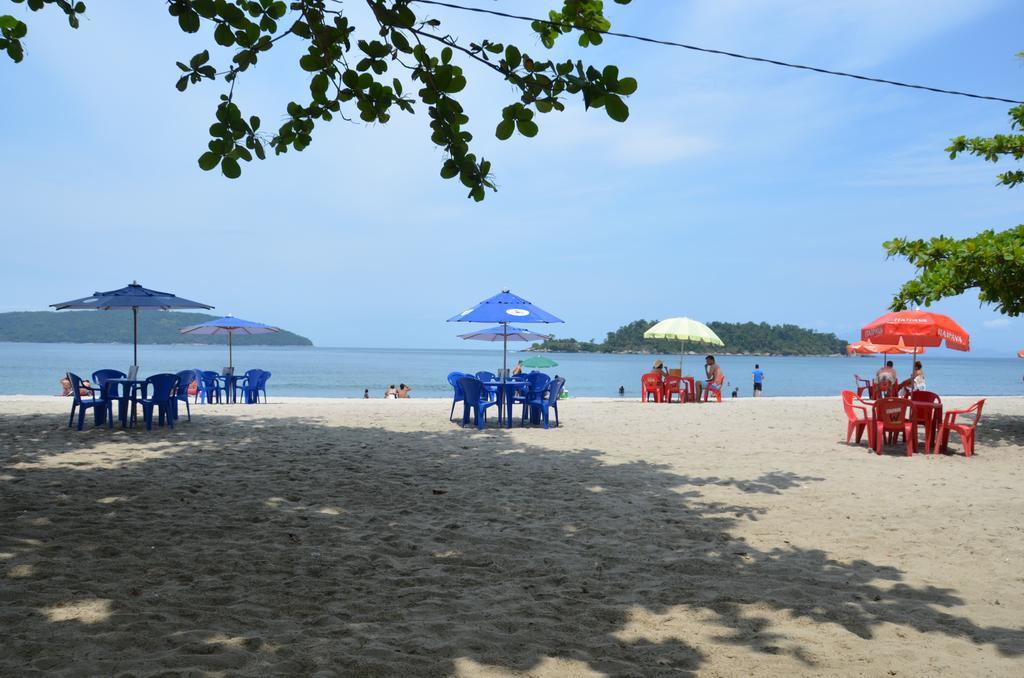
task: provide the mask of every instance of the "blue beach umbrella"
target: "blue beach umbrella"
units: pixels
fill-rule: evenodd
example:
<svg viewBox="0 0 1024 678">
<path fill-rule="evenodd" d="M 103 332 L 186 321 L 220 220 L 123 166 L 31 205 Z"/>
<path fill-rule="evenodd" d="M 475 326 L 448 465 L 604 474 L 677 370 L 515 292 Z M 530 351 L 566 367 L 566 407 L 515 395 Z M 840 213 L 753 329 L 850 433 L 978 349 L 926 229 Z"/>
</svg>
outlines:
<svg viewBox="0 0 1024 678">
<path fill-rule="evenodd" d="M 252 335 L 274 333 L 281 332 L 279 328 L 256 322 L 245 320 L 228 315 L 224 317 L 179 329 L 180 334 L 217 335 L 227 335 L 229 350 L 229 367 L 233 367 L 233 338 L 234 334 Z"/>
<path fill-rule="evenodd" d="M 138 338 L 138 311 L 143 310 L 201 309 L 213 309 L 211 305 L 182 298 L 170 293 L 156 291 L 145 288 L 133 281 L 133 283 L 121 289 L 104 292 L 94 292 L 91 296 L 50 305 L 57 310 L 75 310 L 79 309 L 96 310 L 131 310 L 133 315 L 133 366 L 138 366 L 137 354 Z"/>
<path fill-rule="evenodd" d="M 507 372 L 507 357 L 510 323 L 564 323 L 561 319 L 536 306 L 506 289 L 449 319 L 448 322 L 465 322 L 498 323 L 502 330 L 503 352 L 503 361 L 502 380 Z"/>
</svg>

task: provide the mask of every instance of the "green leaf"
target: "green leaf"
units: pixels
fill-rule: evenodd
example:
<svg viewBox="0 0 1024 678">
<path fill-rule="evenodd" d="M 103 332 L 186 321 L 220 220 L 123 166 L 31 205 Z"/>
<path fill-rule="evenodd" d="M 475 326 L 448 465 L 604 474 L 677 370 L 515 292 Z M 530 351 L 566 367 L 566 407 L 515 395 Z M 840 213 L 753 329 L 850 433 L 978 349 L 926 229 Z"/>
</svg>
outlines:
<svg viewBox="0 0 1024 678">
<path fill-rule="evenodd" d="M 618 81 L 618 86 L 616 90 L 618 94 L 625 96 L 631 95 L 636 92 L 638 85 L 636 79 L 631 77 L 627 77 Z"/>
<path fill-rule="evenodd" d="M 618 122 L 625 122 L 629 115 L 629 111 L 628 107 L 617 94 L 608 94 L 604 99 L 604 106 L 607 113 L 610 118 Z"/>
<path fill-rule="evenodd" d="M 178 20 L 179 25 L 182 30 L 187 33 L 197 33 L 200 27 L 200 18 L 198 14 L 192 10 L 188 10 L 179 15 Z"/>
<path fill-rule="evenodd" d="M 228 25 L 223 23 L 218 25 L 214 32 L 215 41 L 220 45 L 227 47 L 232 46 L 235 42 L 234 33 Z"/>
<path fill-rule="evenodd" d="M 210 171 L 220 162 L 221 156 L 212 152 L 206 152 L 199 157 L 198 162 L 201 169 L 205 171 Z"/>
<path fill-rule="evenodd" d="M 228 178 L 233 179 L 238 178 L 241 174 L 241 169 L 236 159 L 226 156 L 222 160 L 221 165 L 222 173 Z"/>
<path fill-rule="evenodd" d="M 531 120 L 524 120 L 522 119 L 517 121 L 516 125 L 520 133 L 527 137 L 531 138 L 537 135 L 539 129 L 536 123 Z"/>
<path fill-rule="evenodd" d="M 515 130 L 515 125 L 512 119 L 504 119 L 497 125 L 496 132 L 496 137 L 500 140 L 506 140 L 510 138 Z"/>
</svg>

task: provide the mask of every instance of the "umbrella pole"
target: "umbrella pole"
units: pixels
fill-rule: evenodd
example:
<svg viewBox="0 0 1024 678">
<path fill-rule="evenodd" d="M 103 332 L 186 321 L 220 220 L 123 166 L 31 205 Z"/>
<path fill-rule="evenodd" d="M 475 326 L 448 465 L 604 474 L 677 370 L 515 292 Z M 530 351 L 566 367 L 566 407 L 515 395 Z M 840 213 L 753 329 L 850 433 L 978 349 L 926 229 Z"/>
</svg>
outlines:
<svg viewBox="0 0 1024 678">
<path fill-rule="evenodd" d="M 133 366 L 138 367 L 137 351 L 138 317 L 138 306 L 132 306 L 133 318 Z"/>
<path fill-rule="evenodd" d="M 508 337 L 507 328 L 507 323 L 502 323 L 503 331 L 503 358 L 502 379 L 502 383 L 505 383 L 507 370 L 507 341 Z"/>
<path fill-rule="evenodd" d="M 229 337 L 229 368 L 233 369 L 233 332 L 229 331 L 228 333 Z"/>
</svg>

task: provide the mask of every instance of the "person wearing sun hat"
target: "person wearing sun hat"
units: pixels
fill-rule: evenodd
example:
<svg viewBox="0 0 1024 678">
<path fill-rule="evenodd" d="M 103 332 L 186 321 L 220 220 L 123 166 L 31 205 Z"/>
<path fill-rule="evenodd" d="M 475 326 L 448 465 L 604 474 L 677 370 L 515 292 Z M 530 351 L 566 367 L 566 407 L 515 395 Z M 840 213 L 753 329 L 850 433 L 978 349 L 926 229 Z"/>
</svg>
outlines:
<svg viewBox="0 0 1024 678">
<path fill-rule="evenodd" d="M 662 360 L 658 359 L 653 363 L 652 372 L 657 372 L 664 376 L 667 374 L 667 371 L 663 364 Z"/>
</svg>

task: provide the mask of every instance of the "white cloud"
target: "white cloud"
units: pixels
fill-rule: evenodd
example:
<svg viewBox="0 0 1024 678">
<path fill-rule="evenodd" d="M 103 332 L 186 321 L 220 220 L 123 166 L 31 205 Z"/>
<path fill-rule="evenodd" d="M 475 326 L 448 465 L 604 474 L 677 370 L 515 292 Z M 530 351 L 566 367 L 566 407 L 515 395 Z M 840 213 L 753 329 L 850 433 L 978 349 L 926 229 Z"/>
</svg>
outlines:
<svg viewBox="0 0 1024 678">
<path fill-rule="evenodd" d="M 1008 327 L 1011 323 L 1009 319 L 1004 317 L 1000 317 L 995 319 L 983 321 L 983 325 L 987 328 L 992 329 L 998 329 Z"/>
</svg>

